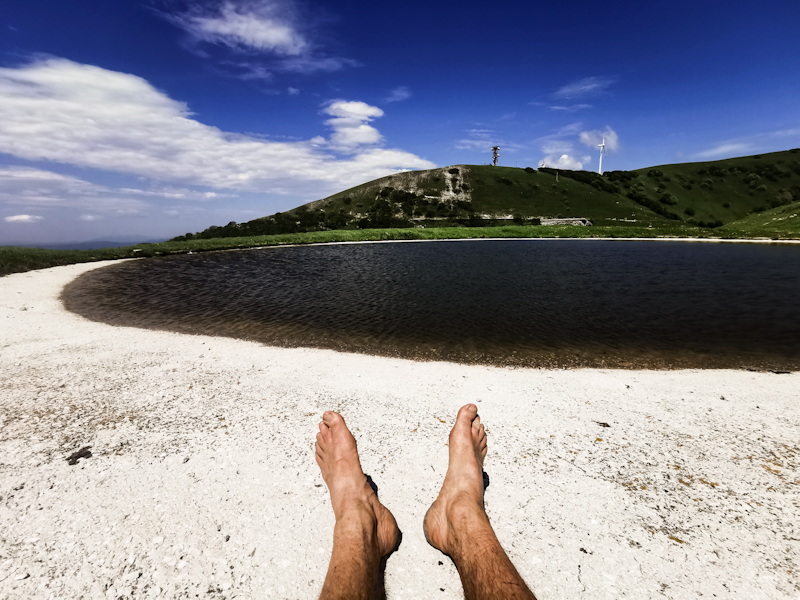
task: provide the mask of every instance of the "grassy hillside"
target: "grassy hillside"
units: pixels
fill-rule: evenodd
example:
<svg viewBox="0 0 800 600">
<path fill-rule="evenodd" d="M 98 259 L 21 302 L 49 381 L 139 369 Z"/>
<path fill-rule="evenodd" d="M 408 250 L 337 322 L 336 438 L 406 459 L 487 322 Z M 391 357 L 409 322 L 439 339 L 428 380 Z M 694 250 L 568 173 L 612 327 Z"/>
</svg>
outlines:
<svg viewBox="0 0 800 600">
<path fill-rule="evenodd" d="M 800 238 L 800 200 L 787 205 L 760 212 L 755 212 L 740 220 L 734 222 L 721 228 L 720 232 L 730 235 L 740 234 L 747 237 L 792 238 Z"/>
<path fill-rule="evenodd" d="M 647 198 L 658 200 L 668 195 L 675 211 L 687 222 L 706 223 L 720 221 L 724 224 L 729 224 L 753 214 L 800 200 L 800 148 L 788 151 L 708 162 L 657 166 L 636 171 L 640 175 L 635 182 Z"/>
<path fill-rule="evenodd" d="M 694 227 L 713 228 L 729 225 L 746 217 L 800 200 L 800 150 L 796 150 L 710 162 L 666 165 L 632 171 L 609 171 L 601 176 L 593 172 L 466 165 L 459 165 L 430 170 L 399 173 L 372 181 L 291 210 L 240 224 L 234 223 L 175 238 L 179 240 L 351 229 L 469 226 L 473 227 L 534 223 L 541 217 L 586 217 L 596 225 L 651 226 L 657 229 L 678 224 Z M 749 219 L 737 231 L 746 235 Z"/>
</svg>

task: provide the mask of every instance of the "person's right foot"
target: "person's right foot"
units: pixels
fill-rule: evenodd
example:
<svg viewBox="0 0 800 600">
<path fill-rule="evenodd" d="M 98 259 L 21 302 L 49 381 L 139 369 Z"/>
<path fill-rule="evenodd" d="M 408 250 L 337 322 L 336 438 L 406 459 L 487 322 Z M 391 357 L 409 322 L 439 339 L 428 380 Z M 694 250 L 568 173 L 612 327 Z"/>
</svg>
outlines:
<svg viewBox="0 0 800 600">
<path fill-rule="evenodd" d="M 460 409 L 454 426 L 449 436 L 449 465 L 441 491 L 427 512 L 423 523 L 426 539 L 433 546 L 444 553 L 451 556 L 458 551 L 460 542 L 463 536 L 480 535 L 481 531 L 490 528 L 484 509 L 483 462 L 487 452 L 487 443 L 485 431 L 474 404 L 469 404 Z"/>
<path fill-rule="evenodd" d="M 400 533 L 393 515 L 378 499 L 361 468 L 355 440 L 340 414 L 333 411 L 326 411 L 319 426 L 316 445 L 316 460 L 320 468 L 322 476 L 329 490 L 336 521 L 335 535 L 339 533 L 347 535 L 352 534 L 359 538 L 372 539 L 380 558 L 385 557 L 396 549 L 400 541 Z"/>
</svg>

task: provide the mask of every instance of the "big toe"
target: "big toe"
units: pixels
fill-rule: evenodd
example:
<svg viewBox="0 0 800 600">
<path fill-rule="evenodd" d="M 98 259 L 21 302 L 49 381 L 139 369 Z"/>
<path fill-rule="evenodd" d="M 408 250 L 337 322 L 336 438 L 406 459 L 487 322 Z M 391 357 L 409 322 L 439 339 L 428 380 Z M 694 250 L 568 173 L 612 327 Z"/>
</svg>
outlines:
<svg viewBox="0 0 800 600">
<path fill-rule="evenodd" d="M 327 411 L 323 414 L 322 421 L 332 430 L 341 427 L 346 427 L 343 417 L 337 412 L 333 411 Z"/>
<path fill-rule="evenodd" d="M 460 409 L 457 415 L 456 424 L 457 426 L 470 428 L 472 426 L 472 422 L 476 419 L 478 410 L 476 404 L 467 404 Z"/>
</svg>

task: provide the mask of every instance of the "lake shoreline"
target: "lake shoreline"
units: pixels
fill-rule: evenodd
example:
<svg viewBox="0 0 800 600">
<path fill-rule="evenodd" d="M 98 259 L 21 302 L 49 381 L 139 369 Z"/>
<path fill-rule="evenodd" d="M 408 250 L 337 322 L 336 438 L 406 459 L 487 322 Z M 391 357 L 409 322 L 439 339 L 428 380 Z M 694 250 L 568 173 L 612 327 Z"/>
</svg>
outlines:
<svg viewBox="0 0 800 600">
<path fill-rule="evenodd" d="M 705 234 L 701 236 L 692 236 L 683 228 L 660 228 L 661 236 L 652 238 L 653 230 L 643 227 L 617 227 L 599 226 L 585 227 L 569 225 L 543 226 L 526 226 L 510 225 L 484 228 L 456 227 L 440 228 L 337 230 L 231 238 L 195 239 L 184 241 L 171 241 L 156 243 L 144 243 L 125 247 L 90 250 L 49 250 L 38 248 L 0 246 L 0 275 L 65 265 L 106 260 L 243 249 L 255 249 L 295 245 L 311 245 L 346 242 L 433 241 L 479 239 L 551 239 L 640 240 L 722 241 L 768 243 L 800 243 L 800 239 L 790 233 L 765 232 L 759 237 L 743 238 L 718 236 L 710 237 L 709 230 L 695 229 L 691 232 Z M 604 235 L 596 237 L 596 231 Z"/>
<path fill-rule="evenodd" d="M 333 519 L 326 490 L 313 459 L 313 439 L 322 410 L 341 410 L 357 438 L 363 464 L 404 532 L 403 544 L 387 565 L 387 591 L 391 598 L 461 598 L 458 576 L 451 563 L 424 542 L 421 520 L 441 484 L 447 461 L 446 437 L 459 405 L 475 401 L 489 432 L 487 510 L 502 543 L 532 589 L 545 598 L 600 597 L 610 590 L 633 597 L 793 597 L 799 590 L 796 487 L 800 482 L 800 375 L 724 370 L 642 371 L 517 369 L 396 359 L 301 348 L 286 349 L 226 338 L 153 331 L 95 323 L 65 311 L 59 299 L 62 288 L 81 274 L 116 261 L 21 272 L 0 279 L 0 318 L 5 326 L 0 352 L 0 496 L 0 595 L 11 598 L 143 596 L 158 592 L 169 598 L 218 591 L 225 596 L 315 598 L 319 593 L 330 553 Z M 70 467 L 66 458 L 87 445 L 93 455 Z"/>
</svg>

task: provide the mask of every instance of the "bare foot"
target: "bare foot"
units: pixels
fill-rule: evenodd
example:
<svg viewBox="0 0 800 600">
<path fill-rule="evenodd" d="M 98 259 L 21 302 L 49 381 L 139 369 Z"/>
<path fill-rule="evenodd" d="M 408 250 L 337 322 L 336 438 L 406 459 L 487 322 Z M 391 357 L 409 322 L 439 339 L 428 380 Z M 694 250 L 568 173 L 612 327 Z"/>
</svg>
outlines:
<svg viewBox="0 0 800 600">
<path fill-rule="evenodd" d="M 449 466 L 440 493 L 427 512 L 423 523 L 426 539 L 433 546 L 448 555 L 452 556 L 459 551 L 462 537 L 474 539 L 482 534 L 493 535 L 484 510 L 483 462 L 487 452 L 487 442 L 486 435 L 475 405 L 470 403 L 459 410 L 455 424 L 449 436 Z"/>
<path fill-rule="evenodd" d="M 329 490 L 336 521 L 335 535 L 353 535 L 362 538 L 376 549 L 380 557 L 384 557 L 392 553 L 398 546 L 400 539 L 400 532 L 392 513 L 382 505 L 369 485 L 361 468 L 355 439 L 347 427 L 342 416 L 337 412 L 327 411 L 323 415 L 317 436 L 316 449 L 316 460 L 321 470 L 322 476 Z"/>
</svg>

